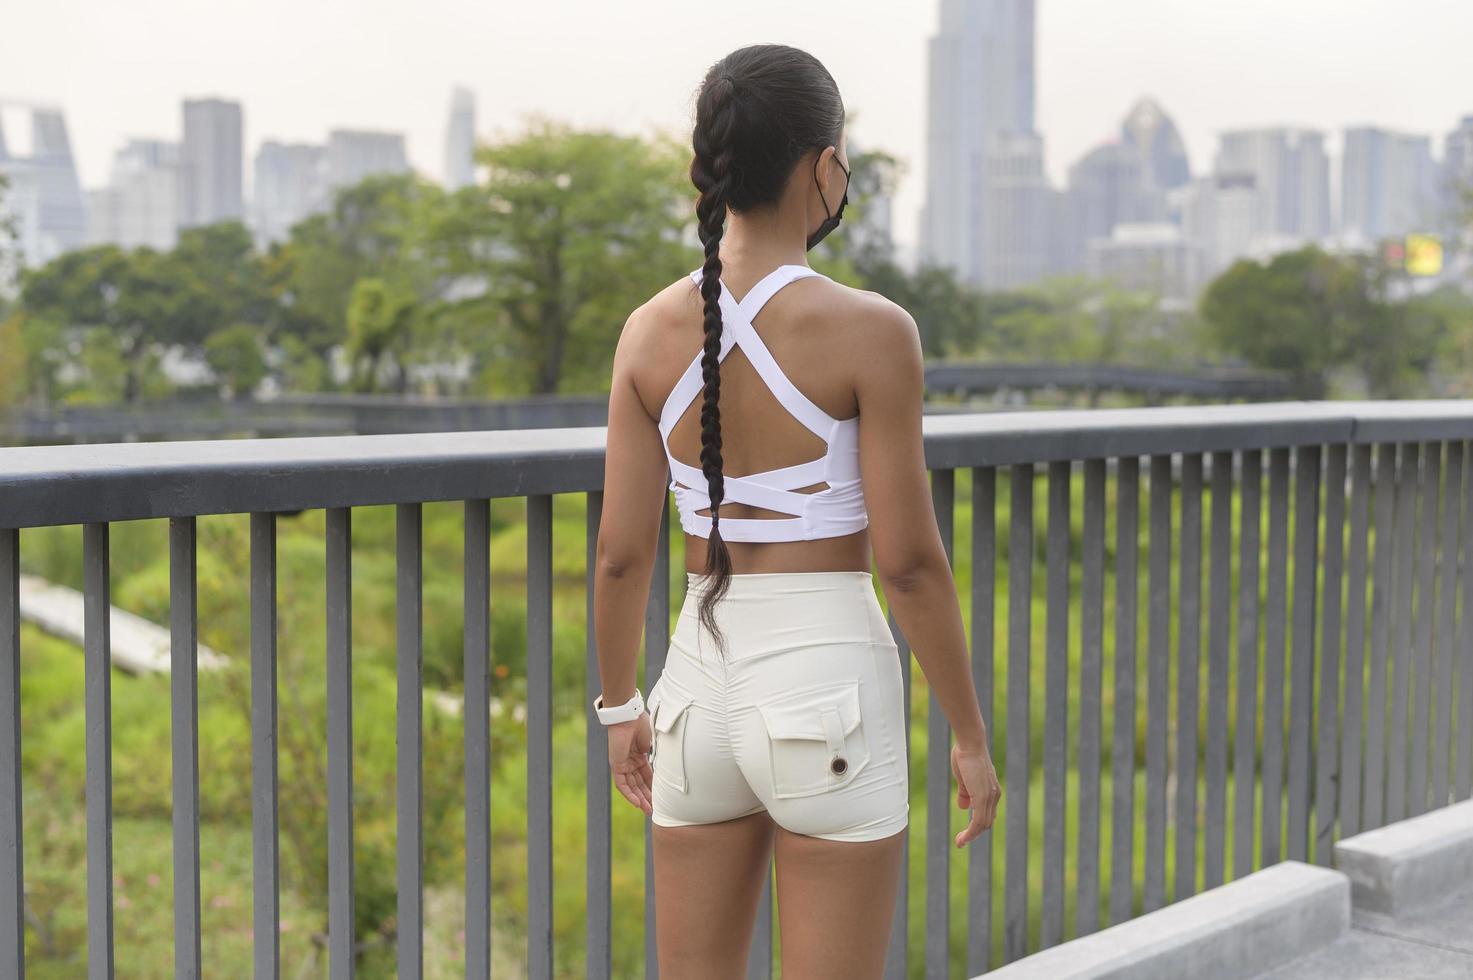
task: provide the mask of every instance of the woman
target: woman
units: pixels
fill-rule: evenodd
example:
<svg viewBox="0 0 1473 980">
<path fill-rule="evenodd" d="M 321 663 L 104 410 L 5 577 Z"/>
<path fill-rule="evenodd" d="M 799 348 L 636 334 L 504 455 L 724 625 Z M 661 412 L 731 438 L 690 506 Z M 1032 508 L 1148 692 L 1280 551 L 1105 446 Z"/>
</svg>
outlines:
<svg viewBox="0 0 1473 980">
<path fill-rule="evenodd" d="M 659 969 L 667 979 L 742 977 L 770 855 L 775 862 L 784 977 L 879 977 L 889 936 L 908 821 L 909 795 L 901 666 L 871 578 L 871 553 L 891 606 L 956 736 L 951 758 L 959 808 L 972 810 L 958 848 L 992 825 L 1001 792 L 971 678 L 957 593 L 931 504 L 922 443 L 923 357 L 915 323 L 905 311 L 877 294 L 841 285 L 807 267 L 805 253 L 840 222 L 849 181 L 843 105 L 832 77 L 811 54 L 779 44 L 739 48 L 711 67 L 698 93 L 691 165 L 704 264 L 633 311 L 617 343 L 610 400 L 604 507 L 596 554 L 595 628 L 602 683 L 594 714 L 607 726 L 610 763 L 619 792 L 652 818 Z M 685 536 L 688 589 L 663 671 L 645 701 L 636 685 L 636 663 L 669 467 Z"/>
</svg>

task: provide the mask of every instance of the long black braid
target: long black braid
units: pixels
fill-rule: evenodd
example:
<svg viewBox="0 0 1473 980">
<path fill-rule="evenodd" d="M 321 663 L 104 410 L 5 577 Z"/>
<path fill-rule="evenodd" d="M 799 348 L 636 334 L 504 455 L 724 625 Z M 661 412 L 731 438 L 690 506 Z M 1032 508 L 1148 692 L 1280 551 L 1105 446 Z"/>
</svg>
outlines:
<svg viewBox="0 0 1473 980">
<path fill-rule="evenodd" d="M 777 204 L 798 161 L 808 152 L 838 145 L 844 122 L 844 107 L 833 78 L 817 59 L 800 49 L 778 44 L 758 44 L 735 50 L 709 68 L 697 97 L 690 178 L 700 194 L 696 206 L 699 236 L 705 251 L 701 289 L 704 309 L 703 398 L 701 414 L 701 467 L 708 484 L 711 524 L 704 575 L 706 584 L 699 606 L 699 619 L 725 649 L 725 641 L 714 617 L 714 606 L 729 589 L 732 568 L 730 551 L 719 530 L 719 512 L 724 490 L 720 409 L 720 351 L 723 328 L 720 302 L 722 265 L 719 250 L 728 210 L 738 212 Z"/>
</svg>

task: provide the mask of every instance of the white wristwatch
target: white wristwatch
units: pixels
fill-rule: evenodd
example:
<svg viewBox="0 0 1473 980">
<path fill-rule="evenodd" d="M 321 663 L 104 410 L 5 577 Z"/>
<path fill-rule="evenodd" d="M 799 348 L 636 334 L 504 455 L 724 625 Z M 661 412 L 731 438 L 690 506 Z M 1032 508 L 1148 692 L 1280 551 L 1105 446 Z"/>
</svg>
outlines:
<svg viewBox="0 0 1473 980">
<path fill-rule="evenodd" d="M 641 693 L 637 687 L 631 699 L 623 704 L 604 708 L 602 692 L 594 701 L 594 708 L 599 721 L 605 726 L 634 720 L 640 717 L 644 710 L 644 701 Z"/>
</svg>

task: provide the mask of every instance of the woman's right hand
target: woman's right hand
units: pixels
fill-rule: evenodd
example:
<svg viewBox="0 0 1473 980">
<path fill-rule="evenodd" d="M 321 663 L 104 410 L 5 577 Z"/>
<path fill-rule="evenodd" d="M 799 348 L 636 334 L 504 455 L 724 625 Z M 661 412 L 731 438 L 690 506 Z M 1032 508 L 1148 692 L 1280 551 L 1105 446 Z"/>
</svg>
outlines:
<svg viewBox="0 0 1473 980">
<path fill-rule="evenodd" d="M 971 818 L 967 827 L 957 834 L 954 842 L 958 848 L 965 846 L 993 825 L 1002 790 L 989 752 L 984 742 L 980 749 L 968 750 L 957 744 L 952 746 L 951 757 L 952 772 L 958 783 L 957 804 L 960 809 L 971 809 Z"/>
</svg>

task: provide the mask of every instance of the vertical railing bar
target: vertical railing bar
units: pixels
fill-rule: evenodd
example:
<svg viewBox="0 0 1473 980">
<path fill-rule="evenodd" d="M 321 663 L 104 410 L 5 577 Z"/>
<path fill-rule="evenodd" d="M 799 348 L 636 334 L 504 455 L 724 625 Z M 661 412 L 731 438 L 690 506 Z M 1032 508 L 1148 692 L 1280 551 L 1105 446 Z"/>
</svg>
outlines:
<svg viewBox="0 0 1473 980">
<path fill-rule="evenodd" d="M 1150 458 L 1147 677 L 1146 775 L 1146 820 L 1143 913 L 1165 906 L 1166 898 L 1165 873 L 1166 831 L 1167 736 L 1169 731 L 1168 678 L 1170 652 L 1169 632 L 1171 595 L 1172 459 L 1171 455 L 1155 455 Z"/>
<path fill-rule="evenodd" d="M 1464 443 L 1464 463 L 1467 468 L 1463 480 L 1460 576 L 1461 574 L 1462 609 L 1457 632 L 1459 661 L 1457 670 L 1460 704 L 1456 728 L 1457 740 L 1454 798 L 1459 801 L 1473 796 L 1473 449 Z"/>
<path fill-rule="evenodd" d="M 1437 698 L 1435 714 L 1436 732 L 1433 748 L 1432 806 L 1441 807 L 1449 804 L 1452 691 L 1454 680 L 1454 634 L 1456 623 L 1459 512 L 1462 496 L 1463 444 L 1457 440 L 1446 443 L 1445 487 L 1441 499 L 1441 531 L 1438 536 L 1440 593 L 1438 608 L 1436 686 Z"/>
<path fill-rule="evenodd" d="M 464 830 L 466 858 L 464 912 L 466 927 L 466 950 L 465 967 L 467 980 L 490 975 L 491 948 L 490 706 L 490 620 L 489 563 L 490 501 L 483 498 L 463 500 L 463 692 Z"/>
<path fill-rule="evenodd" d="M 900 882 L 895 901 L 883 975 L 886 980 L 904 980 L 909 974 L 909 846 L 901 850 L 900 869 Z M 893 609 L 887 609 L 886 620 L 896 646 L 901 667 L 904 713 L 905 764 L 908 772 L 912 761 L 911 749 L 912 697 L 912 650 L 894 615 Z"/>
<path fill-rule="evenodd" d="M 23 980 L 25 972 L 24 937 L 24 871 L 20 681 L 19 528 L 0 528 L 0 882 L 8 882 L 0 887 L 0 974 Z"/>
<path fill-rule="evenodd" d="M 994 650 L 996 566 L 996 469 L 992 465 L 972 468 L 972 505 L 973 517 L 971 601 L 972 609 L 971 670 L 991 748 L 997 742 L 994 733 Z M 991 966 L 992 927 L 992 863 L 994 848 L 993 828 L 989 828 L 968 846 L 968 921 L 966 972 L 969 977 L 986 972 Z"/>
<path fill-rule="evenodd" d="M 1337 806 L 1337 789 L 1343 782 L 1344 768 L 1338 752 L 1337 727 L 1341 665 L 1340 645 L 1343 588 L 1344 526 L 1346 495 L 1347 446 L 1335 444 L 1328 447 L 1325 466 L 1323 572 L 1319 685 L 1316 701 L 1319 726 L 1314 771 L 1316 783 L 1314 806 L 1313 861 L 1323 866 L 1332 865 Z"/>
<path fill-rule="evenodd" d="M 553 506 L 552 494 L 536 494 L 526 497 L 527 543 L 527 778 L 528 976 L 534 980 L 551 980 L 553 973 L 553 827 L 552 718 Z"/>
<path fill-rule="evenodd" d="M 608 980 L 612 975 L 612 779 L 608 756 L 608 729 L 597 720 L 592 705 L 602 690 L 595 623 L 595 605 L 599 538 L 604 495 L 602 490 L 592 490 L 586 494 L 586 595 L 585 694 L 587 733 L 585 741 L 587 857 L 585 874 L 586 900 L 585 940 L 586 952 L 584 975 L 591 980 Z"/>
<path fill-rule="evenodd" d="M 1314 730 L 1315 703 L 1314 676 L 1318 565 L 1319 495 L 1321 476 L 1321 448 L 1317 445 L 1299 447 L 1295 450 L 1294 483 L 1294 562 L 1290 704 L 1288 759 L 1288 807 L 1287 858 L 1308 861 L 1309 809 L 1311 790 L 1311 734 Z"/>
<path fill-rule="evenodd" d="M 645 667 L 643 690 L 646 694 L 653 689 L 663 672 L 667 657 L 670 632 L 670 498 L 668 492 L 662 506 L 650 583 L 644 615 Z M 651 980 L 658 977 L 656 902 L 653 856 L 653 823 L 647 820 L 644 825 L 646 882 L 645 897 L 645 976 Z M 748 980 L 770 976 L 770 947 L 764 945 L 764 931 L 770 932 L 770 921 L 761 920 L 760 915 L 754 929 L 756 935 L 749 949 Z M 763 960 L 764 948 L 769 955 Z"/>
<path fill-rule="evenodd" d="M 1415 519 L 1421 475 L 1419 442 L 1403 443 L 1401 461 L 1397 475 L 1397 506 L 1395 568 L 1396 599 L 1392 619 L 1392 699 L 1387 768 L 1388 783 L 1385 816 L 1389 822 L 1405 818 L 1409 760 L 1408 741 L 1408 702 L 1413 646 L 1413 595 L 1415 572 Z"/>
<path fill-rule="evenodd" d="M 1102 458 L 1085 460 L 1081 568 L 1081 585 L 1078 792 L 1077 876 L 1074 935 L 1082 936 L 1098 930 L 1101 900 L 1100 865 L 1101 768 L 1102 760 L 1102 707 L 1105 497 L 1106 461 Z"/>
<path fill-rule="evenodd" d="M 198 738 L 197 599 L 196 519 L 193 515 L 169 518 L 170 568 L 170 623 L 171 757 L 175 954 L 176 978 L 198 978 L 201 974 L 199 799 Z"/>
<path fill-rule="evenodd" d="M 422 504 L 415 502 L 396 505 L 396 632 L 397 830 L 396 851 L 397 903 L 396 929 L 398 977 L 418 978 L 423 976 L 423 617 Z"/>
<path fill-rule="evenodd" d="M 1423 472 L 1419 487 L 1418 573 L 1414 619 L 1412 712 L 1410 718 L 1412 755 L 1409 778 L 1408 816 L 1418 816 L 1427 810 L 1428 784 L 1428 747 L 1433 653 L 1433 631 L 1436 623 L 1435 576 L 1438 547 L 1436 541 L 1440 494 L 1442 447 L 1440 442 L 1430 441 L 1424 444 Z"/>
<path fill-rule="evenodd" d="M 1111 759 L 1112 786 L 1110 923 L 1120 923 L 1131 917 L 1134 902 L 1133 853 L 1137 698 L 1136 691 L 1138 614 L 1139 512 L 1139 458 L 1125 457 L 1118 460 L 1116 478 L 1115 641 L 1114 662 L 1114 720 Z"/>
<path fill-rule="evenodd" d="M 1260 859 L 1263 867 L 1277 862 L 1281 857 L 1284 757 L 1284 709 L 1289 548 L 1288 541 L 1289 481 L 1289 449 L 1275 446 L 1269 453 L 1269 510 L 1267 588 L 1266 594 L 1263 705 L 1262 790 Z"/>
<path fill-rule="evenodd" d="M 927 808 L 925 852 L 926 881 L 924 970 L 927 980 L 947 980 L 950 954 L 949 945 L 950 906 L 949 902 L 950 818 L 951 777 L 950 758 L 951 730 L 933 686 L 928 684 L 926 792 Z M 936 469 L 930 473 L 932 504 L 948 564 L 954 567 L 955 473 L 954 469 Z"/>
<path fill-rule="evenodd" d="M 1027 954 L 1029 903 L 1028 880 L 1028 809 L 1030 716 L 1031 619 L 1033 536 L 1033 465 L 1026 462 L 1011 466 L 1008 610 L 1008 656 L 1005 785 L 1015 788 L 1004 807 L 1006 847 L 1004 929 L 1004 963 L 1015 961 Z"/>
<path fill-rule="evenodd" d="M 1182 455 L 1181 526 L 1179 576 L 1177 671 L 1177 743 L 1175 801 L 1175 823 L 1174 900 L 1180 900 L 1196 893 L 1196 867 L 1198 794 L 1197 785 L 1199 706 L 1199 669 L 1201 622 L 1203 457 L 1201 453 L 1187 453 Z"/>
<path fill-rule="evenodd" d="M 1225 875 L 1226 845 L 1226 804 L 1228 737 L 1228 701 L 1230 662 L 1230 622 L 1232 541 L 1233 457 L 1232 452 L 1215 452 L 1211 458 L 1211 508 L 1207 658 L 1207 740 L 1205 756 L 1205 796 L 1203 870 L 1203 888 L 1212 888 L 1223 883 Z"/>
<path fill-rule="evenodd" d="M 1362 747 L 1368 570 L 1368 522 L 1371 445 L 1356 445 L 1351 448 L 1350 527 L 1348 579 L 1345 620 L 1345 663 L 1338 796 L 1339 836 L 1343 838 L 1359 833 L 1360 818 Z"/>
<path fill-rule="evenodd" d="M 1048 464 L 1048 512 L 1046 536 L 1046 571 L 1047 579 L 1045 651 L 1044 812 L 1040 948 L 1047 948 L 1063 941 L 1064 913 L 1065 816 L 1067 763 L 1070 534 L 1070 506 L 1071 464 L 1065 460 Z"/>
<path fill-rule="evenodd" d="M 670 613 L 670 499 L 668 494 L 660 513 L 660 526 L 655 543 L 654 566 L 650 571 L 650 596 L 645 604 L 645 694 L 652 690 L 664 669 L 664 660 L 669 649 Z M 645 935 L 645 977 L 650 980 L 660 976 L 660 963 L 655 946 L 654 824 L 645 821 Z M 772 924 L 758 916 L 755 935 L 747 954 L 747 980 L 769 976 L 772 966 L 772 955 L 763 961 L 763 932 L 772 930 Z"/>
<path fill-rule="evenodd" d="M 276 515 L 268 511 L 250 514 L 250 611 L 252 789 L 254 977 L 272 980 L 280 975 L 280 868 L 278 767 L 277 606 Z"/>
<path fill-rule="evenodd" d="M 1373 481 L 1374 495 L 1374 524 L 1373 589 L 1371 611 L 1371 640 L 1366 701 L 1366 725 L 1365 756 L 1362 770 L 1363 808 L 1360 830 L 1379 828 L 1384 819 L 1386 771 L 1387 670 L 1390 646 L 1390 622 L 1394 597 L 1395 504 L 1398 445 L 1393 443 L 1384 443 L 1377 446 Z"/>
<path fill-rule="evenodd" d="M 1256 772 L 1256 731 L 1258 715 L 1259 607 L 1263 478 L 1263 454 L 1259 449 L 1242 451 L 1240 485 L 1239 578 L 1237 612 L 1236 677 L 1234 751 L 1233 878 L 1240 878 L 1252 872 L 1254 867 Z"/>
<path fill-rule="evenodd" d="M 749 980 L 770 980 L 772 972 L 773 948 L 773 866 L 770 860 L 759 899 L 755 929 L 750 951 L 747 976 Z"/>
<path fill-rule="evenodd" d="M 353 843 L 351 663 L 351 510 L 347 507 L 329 507 L 326 512 L 326 560 L 327 582 L 326 603 L 328 828 L 329 938 L 330 975 L 335 980 L 347 980 L 355 974 L 355 885 Z"/>
<path fill-rule="evenodd" d="M 112 877 L 113 854 L 112 827 L 110 578 L 110 526 L 104 522 L 93 522 L 83 526 L 85 702 L 86 732 L 86 829 L 88 968 L 89 980 L 111 980 L 114 974 L 114 931 Z"/>
</svg>

